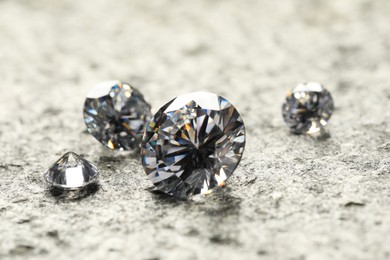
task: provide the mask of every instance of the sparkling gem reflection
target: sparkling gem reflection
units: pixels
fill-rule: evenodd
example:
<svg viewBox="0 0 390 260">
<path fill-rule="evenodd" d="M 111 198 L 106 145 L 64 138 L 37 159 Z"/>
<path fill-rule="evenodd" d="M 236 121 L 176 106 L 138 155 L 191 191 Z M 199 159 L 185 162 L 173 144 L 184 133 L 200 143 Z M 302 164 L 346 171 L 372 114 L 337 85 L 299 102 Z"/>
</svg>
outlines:
<svg viewBox="0 0 390 260">
<path fill-rule="evenodd" d="M 141 147 L 142 162 L 147 175 L 158 190 L 177 197 L 186 198 L 195 194 L 209 194 L 213 188 L 224 185 L 226 180 L 231 176 L 241 160 L 245 144 L 245 128 L 241 117 L 235 107 L 225 99 L 215 94 L 204 92 L 197 92 L 177 97 L 159 110 L 149 124 L 147 124 Z"/>
<path fill-rule="evenodd" d="M 46 181 L 50 184 L 55 187 L 66 189 L 77 189 L 98 181 L 99 173 L 94 165 L 87 160 L 76 154 L 72 152 L 68 152 L 59 159 L 47 169 L 44 175 Z"/>
<path fill-rule="evenodd" d="M 304 133 L 312 135 L 321 133 L 325 133 L 323 127 L 327 124 L 334 110 L 334 103 L 331 95 L 321 84 L 313 82 L 299 84 L 290 92 L 289 92 L 282 107 L 282 111 L 284 120 L 292 132 L 296 134 L 304 134 Z"/>
<path fill-rule="evenodd" d="M 145 100 L 143 96 L 139 91 L 128 84 L 117 81 L 109 81 L 102 83 L 95 87 L 92 91 L 88 93 L 84 106 L 84 118 L 88 131 L 99 141 L 111 149 L 128 150 L 138 148 L 141 141 L 145 123 L 151 119 L 151 107 Z"/>
</svg>

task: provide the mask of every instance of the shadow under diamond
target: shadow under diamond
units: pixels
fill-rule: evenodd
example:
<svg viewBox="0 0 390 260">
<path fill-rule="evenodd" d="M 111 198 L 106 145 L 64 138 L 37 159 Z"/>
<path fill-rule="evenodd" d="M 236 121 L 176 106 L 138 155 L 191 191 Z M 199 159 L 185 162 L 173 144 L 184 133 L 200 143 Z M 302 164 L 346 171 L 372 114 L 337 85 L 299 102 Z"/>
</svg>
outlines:
<svg viewBox="0 0 390 260">
<path fill-rule="evenodd" d="M 54 198 L 58 201 L 64 201 L 62 202 L 71 201 L 76 201 L 81 200 L 94 195 L 100 189 L 100 185 L 96 183 L 92 183 L 78 190 L 71 190 L 63 189 L 56 187 L 52 187 L 47 190 L 48 195 Z"/>
</svg>

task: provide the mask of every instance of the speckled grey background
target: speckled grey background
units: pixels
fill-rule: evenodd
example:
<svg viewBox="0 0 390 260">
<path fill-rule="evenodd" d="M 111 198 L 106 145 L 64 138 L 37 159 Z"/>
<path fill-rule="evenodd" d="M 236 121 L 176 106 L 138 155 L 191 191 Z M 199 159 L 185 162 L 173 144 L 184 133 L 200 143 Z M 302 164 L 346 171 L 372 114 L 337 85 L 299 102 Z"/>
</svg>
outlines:
<svg viewBox="0 0 390 260">
<path fill-rule="evenodd" d="M 95 1 L 0 0 L 0 259 L 139 259 L 143 260 L 188 259 L 390 259 L 390 2 L 386 0 L 303 1 L 183 1 L 173 0 L 151 1 Z M 143 91 L 156 109 L 177 95 L 196 90 L 209 90 L 223 95 L 236 105 L 246 122 L 248 133 L 248 144 L 242 164 L 222 191 L 205 198 L 199 197 L 190 202 L 177 201 L 150 192 L 151 185 L 144 174 L 136 154 L 108 151 L 86 133 L 81 112 L 85 94 L 94 84 L 109 79 L 120 79 L 131 82 Z M 321 81 L 333 94 L 337 108 L 328 127 L 330 138 L 323 140 L 289 134 L 281 118 L 280 106 L 287 90 L 303 80 Z M 42 181 L 42 171 L 67 150 L 72 150 L 83 155 L 97 164 L 102 172 L 101 187 L 82 194 L 59 194 L 48 191 Z"/>
</svg>

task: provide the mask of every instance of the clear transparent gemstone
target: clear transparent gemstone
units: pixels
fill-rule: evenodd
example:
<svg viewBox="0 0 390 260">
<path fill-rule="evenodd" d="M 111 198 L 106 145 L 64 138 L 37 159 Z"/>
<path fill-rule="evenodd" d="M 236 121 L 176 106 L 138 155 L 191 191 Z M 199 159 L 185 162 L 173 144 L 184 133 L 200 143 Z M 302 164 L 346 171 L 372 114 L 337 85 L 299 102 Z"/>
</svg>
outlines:
<svg viewBox="0 0 390 260">
<path fill-rule="evenodd" d="M 96 166 L 95 166 L 87 160 L 76 154 L 72 152 L 68 152 L 50 166 L 50 168 L 46 170 L 44 176 L 47 182 L 51 184 L 52 186 L 65 189 L 75 189 L 80 188 L 97 181 L 99 176 Z"/>
<path fill-rule="evenodd" d="M 149 121 L 151 117 L 151 107 L 145 100 L 142 94 L 136 89 L 129 84 L 115 81 L 104 82 L 95 87 L 92 91 L 88 93 L 84 106 L 84 118 L 88 131 L 100 142 L 112 149 L 127 150 L 138 148 L 141 141 L 145 123 Z"/>
<path fill-rule="evenodd" d="M 213 188 L 224 185 L 226 180 L 230 177 L 238 165 L 242 157 L 246 140 L 244 123 L 236 108 L 225 99 L 215 94 L 204 92 L 197 92 L 177 97 L 161 108 L 148 125 L 147 124 L 141 147 L 142 162 L 147 175 L 158 190 L 180 198 L 186 198 L 195 194 L 209 194 Z"/>
<path fill-rule="evenodd" d="M 323 132 L 323 128 L 328 122 L 333 112 L 334 104 L 331 94 L 321 84 L 313 82 L 298 84 L 293 90 L 289 92 L 282 107 L 283 117 L 286 123 L 290 128 L 291 131 L 296 134 L 315 134 Z"/>
</svg>

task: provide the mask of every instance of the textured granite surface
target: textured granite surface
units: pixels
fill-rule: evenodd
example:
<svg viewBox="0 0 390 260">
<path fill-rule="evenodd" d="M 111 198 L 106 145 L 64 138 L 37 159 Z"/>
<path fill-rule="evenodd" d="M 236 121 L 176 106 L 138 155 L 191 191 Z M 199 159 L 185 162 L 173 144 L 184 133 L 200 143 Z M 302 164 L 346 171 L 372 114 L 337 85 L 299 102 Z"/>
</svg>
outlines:
<svg viewBox="0 0 390 260">
<path fill-rule="evenodd" d="M 390 0 L 299 1 L 167 1 L 96 1 L 0 0 L 0 259 L 139 259 L 143 260 L 194 259 L 390 259 L 390 12 Z M 156 109 L 177 95 L 196 90 L 207 90 L 224 95 L 240 110 L 248 129 L 248 144 L 242 164 L 223 190 L 208 197 L 198 197 L 186 203 L 152 193 L 150 184 L 142 170 L 137 154 L 108 151 L 86 133 L 81 112 L 85 94 L 95 83 L 110 79 L 119 79 L 133 83 L 145 94 Z M 287 90 L 303 80 L 320 81 L 332 92 L 337 107 L 328 127 L 330 138 L 316 139 L 290 134 L 282 121 L 280 107 Z M 72 150 L 95 162 L 102 171 L 101 185 L 77 194 L 63 194 L 47 189 L 42 180 L 42 171 L 67 150 Z"/>
</svg>

